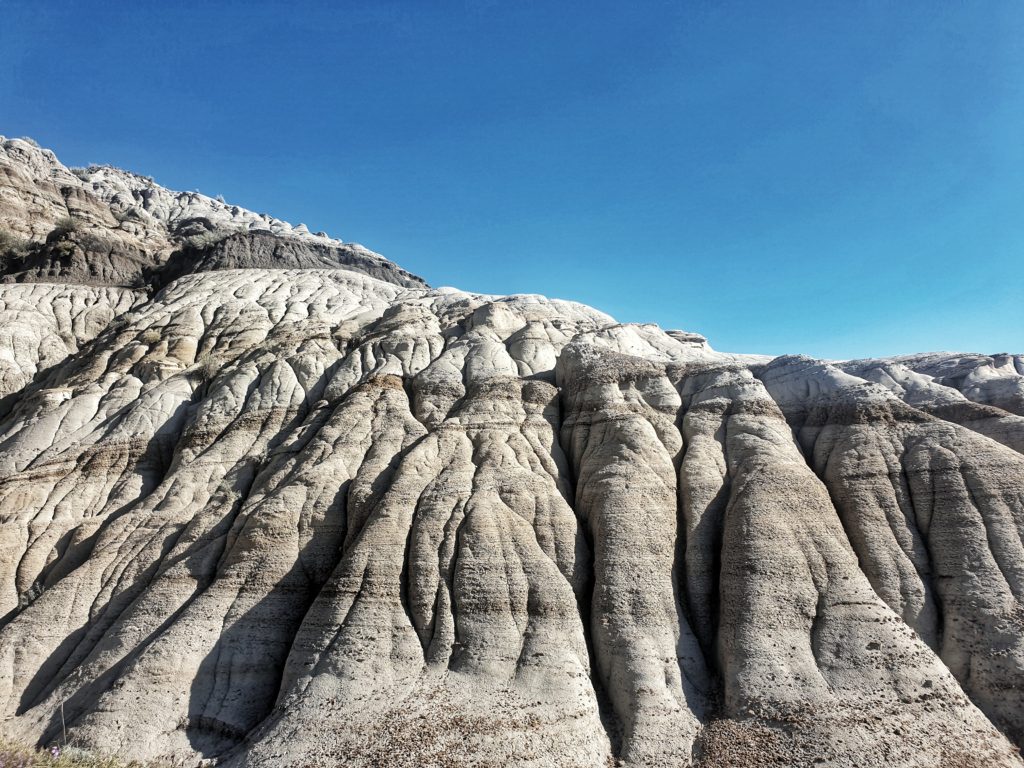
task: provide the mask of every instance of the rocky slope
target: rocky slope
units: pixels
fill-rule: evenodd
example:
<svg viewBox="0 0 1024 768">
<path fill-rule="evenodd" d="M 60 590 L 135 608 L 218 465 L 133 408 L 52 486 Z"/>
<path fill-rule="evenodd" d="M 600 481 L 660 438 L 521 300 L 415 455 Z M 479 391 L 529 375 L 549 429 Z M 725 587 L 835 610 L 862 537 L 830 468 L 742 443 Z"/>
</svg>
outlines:
<svg viewBox="0 0 1024 768">
<path fill-rule="evenodd" d="M 174 192 L 161 187 L 150 178 L 106 166 L 69 169 L 60 164 L 55 155 L 26 141 L 0 139 L 0 247 L 8 251 L 3 270 L 6 281 L 49 282 L 155 288 L 185 273 L 222 268 L 345 268 L 410 287 L 425 287 L 425 283 L 388 260 L 356 244 L 348 244 L 268 216 L 254 213 L 195 192 Z"/>
<path fill-rule="evenodd" d="M 70 172 L 49 152 L 17 140 L 0 142 L 0 227 L 6 232 L 0 300 L 0 702 L 4 736 L 48 743 L 62 731 L 85 748 L 190 764 L 209 759 L 230 766 L 940 766 L 1021 766 L 1024 717 L 1024 356 L 939 354 L 843 363 L 717 353 L 698 335 L 621 323 L 582 305 L 535 296 L 492 297 L 430 287 L 381 256 L 196 194 L 168 192 L 150 180 L 107 167 Z"/>
</svg>

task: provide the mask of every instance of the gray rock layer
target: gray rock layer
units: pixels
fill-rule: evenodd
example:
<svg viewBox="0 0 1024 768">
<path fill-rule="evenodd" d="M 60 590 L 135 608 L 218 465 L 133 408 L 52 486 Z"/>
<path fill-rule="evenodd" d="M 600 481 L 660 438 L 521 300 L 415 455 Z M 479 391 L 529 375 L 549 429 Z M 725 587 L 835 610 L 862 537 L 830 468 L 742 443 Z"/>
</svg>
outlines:
<svg viewBox="0 0 1024 768">
<path fill-rule="evenodd" d="M 48 744 L 61 734 L 87 749 L 188 764 L 210 759 L 231 767 L 332 766 L 1022 766 L 1024 666 L 1024 358 L 945 354 L 840 363 L 717 353 L 699 335 L 621 323 L 582 305 L 535 296 L 494 297 L 427 287 L 354 248 L 290 232 L 235 235 L 172 257 L 175 198 L 151 193 L 148 224 L 132 242 L 167 282 L 130 289 L 70 278 L 105 262 L 70 252 L 55 282 L 0 284 L 0 704 L 3 735 Z M 54 231 L 58 201 L 87 201 L 98 220 L 137 189 L 134 175 L 90 169 L 91 193 L 64 178 L 53 155 L 18 141 L 5 143 L 4 214 L 39 244 Z M 345 247 L 358 265 L 334 258 Z"/>
</svg>

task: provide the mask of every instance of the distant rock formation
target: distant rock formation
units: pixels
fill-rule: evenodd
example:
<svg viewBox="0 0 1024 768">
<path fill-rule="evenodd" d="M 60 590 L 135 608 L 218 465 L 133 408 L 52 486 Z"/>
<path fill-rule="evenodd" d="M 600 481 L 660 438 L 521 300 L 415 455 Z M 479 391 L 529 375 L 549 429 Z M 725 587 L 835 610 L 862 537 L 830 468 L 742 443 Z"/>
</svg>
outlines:
<svg viewBox="0 0 1024 768">
<path fill-rule="evenodd" d="M 580 304 L 528 295 L 497 297 L 433 288 L 381 256 L 197 194 L 171 192 L 142 177 L 107 167 L 73 172 L 27 141 L 0 141 L 0 478 L 0 734 L 48 744 L 62 733 L 88 749 L 193 764 L 209 758 L 227 766 L 751 766 L 1020 767 L 1024 732 L 1024 356 L 945 354 L 846 362 L 719 353 L 697 334 L 622 323 Z"/>
<path fill-rule="evenodd" d="M 424 281 L 360 245 L 344 243 L 268 216 L 252 212 L 194 192 L 174 192 L 157 185 L 152 179 L 103 165 L 71 170 L 61 165 L 54 154 L 23 140 L 0 139 L 0 231 L 9 243 L 24 240 L 0 265 L 0 273 L 7 282 L 52 282 L 129 287 L 158 287 L 185 273 L 223 268 L 264 268 L 332 269 L 341 267 L 409 287 L 426 287 Z"/>
</svg>

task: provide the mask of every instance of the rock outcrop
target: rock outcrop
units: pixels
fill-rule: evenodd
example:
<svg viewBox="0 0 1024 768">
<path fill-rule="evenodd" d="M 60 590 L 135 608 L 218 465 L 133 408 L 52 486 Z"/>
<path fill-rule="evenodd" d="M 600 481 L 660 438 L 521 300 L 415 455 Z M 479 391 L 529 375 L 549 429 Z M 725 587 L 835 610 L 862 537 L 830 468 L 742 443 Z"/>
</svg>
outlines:
<svg viewBox="0 0 1024 768">
<path fill-rule="evenodd" d="M 106 166 L 70 169 L 61 165 L 54 154 L 25 140 L 0 138 L 0 281 L 51 282 L 157 289 L 183 274 L 221 268 L 345 268 L 409 287 L 427 287 L 423 280 L 360 245 L 342 242 L 266 215 L 255 213 L 196 192 L 173 192 L 162 187 L 149 178 Z"/>
<path fill-rule="evenodd" d="M 583 305 L 536 296 L 493 297 L 430 287 L 381 256 L 191 193 L 178 194 L 110 167 L 71 172 L 46 151 L 13 139 L 0 151 L 0 226 L 7 230 L 0 319 L 0 732 L 47 744 L 63 733 L 84 748 L 193 765 L 205 759 L 229 766 L 857 766 L 1024 766 L 1024 357 L 944 354 L 845 363 L 718 353 L 700 335 L 622 323 Z"/>
</svg>

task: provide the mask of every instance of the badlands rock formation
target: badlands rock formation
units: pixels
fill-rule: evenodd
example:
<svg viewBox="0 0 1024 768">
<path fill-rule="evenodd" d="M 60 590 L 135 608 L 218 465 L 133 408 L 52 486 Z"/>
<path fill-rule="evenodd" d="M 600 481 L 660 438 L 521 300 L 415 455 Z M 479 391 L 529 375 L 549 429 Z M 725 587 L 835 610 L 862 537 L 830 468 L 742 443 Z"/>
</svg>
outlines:
<svg viewBox="0 0 1024 768">
<path fill-rule="evenodd" d="M 203 760 L 234 767 L 344 766 L 1024 766 L 1024 356 L 940 354 L 841 363 L 717 353 L 698 335 L 622 323 L 582 305 L 535 296 L 496 297 L 436 289 L 372 252 L 192 193 L 173 193 L 145 178 L 102 166 L 73 172 L 25 140 L 0 140 L 0 619 L 0 733 L 46 745 L 63 737 L 88 749 L 194 765 Z"/>
</svg>

